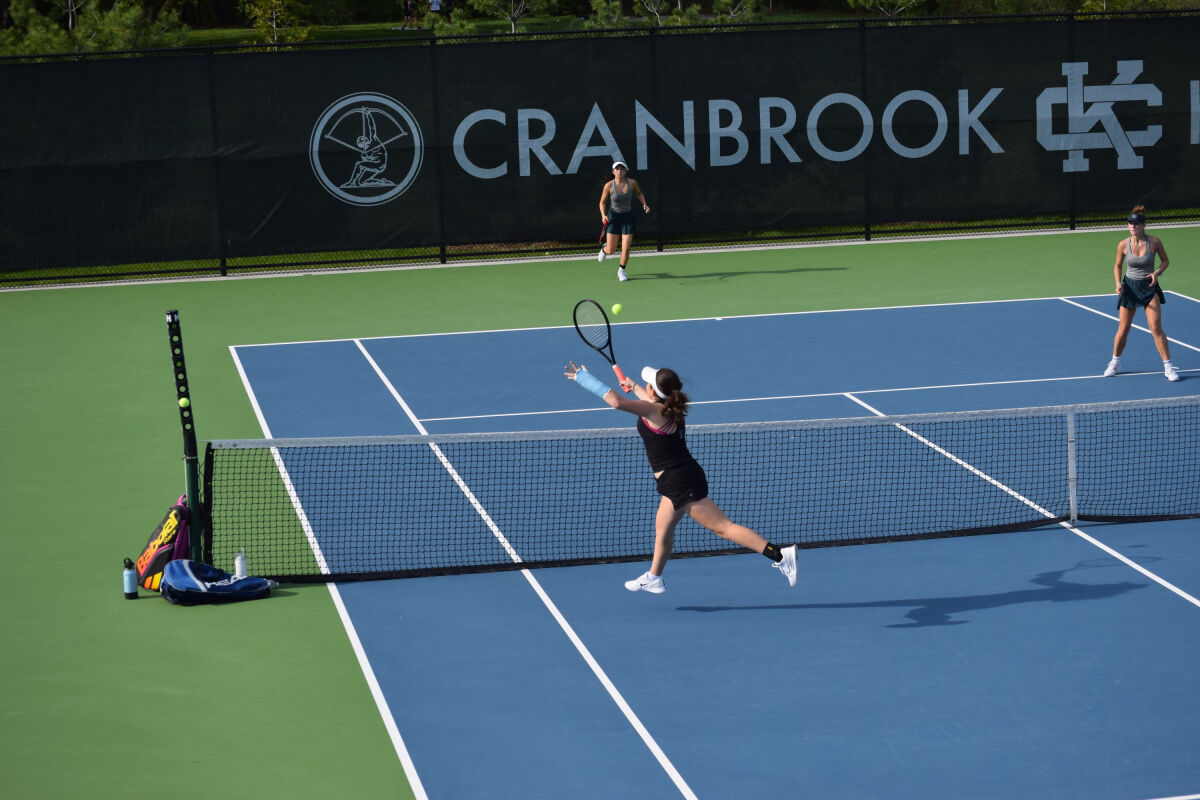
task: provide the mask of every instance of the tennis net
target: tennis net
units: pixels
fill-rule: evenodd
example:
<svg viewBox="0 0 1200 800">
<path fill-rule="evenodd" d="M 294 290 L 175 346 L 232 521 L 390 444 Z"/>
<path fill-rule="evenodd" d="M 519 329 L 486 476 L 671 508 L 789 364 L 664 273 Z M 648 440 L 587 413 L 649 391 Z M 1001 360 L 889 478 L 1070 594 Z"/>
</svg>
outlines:
<svg viewBox="0 0 1200 800">
<path fill-rule="evenodd" d="M 203 480 L 205 560 L 228 569 L 241 549 L 257 574 L 291 582 L 378 578 L 648 559 L 652 550 L 657 494 L 633 426 L 621 429 L 355 438 L 210 441 L 206 449 Z M 689 426 L 688 445 L 708 473 L 711 495 L 731 517 L 776 542 L 815 546 L 1014 531 L 1060 522 L 1152 520 L 1200 516 L 1200 401 L 1200 397 L 988 411 L 803 421 Z M 676 531 L 675 555 L 700 555 L 745 551 L 685 519 Z"/>
</svg>

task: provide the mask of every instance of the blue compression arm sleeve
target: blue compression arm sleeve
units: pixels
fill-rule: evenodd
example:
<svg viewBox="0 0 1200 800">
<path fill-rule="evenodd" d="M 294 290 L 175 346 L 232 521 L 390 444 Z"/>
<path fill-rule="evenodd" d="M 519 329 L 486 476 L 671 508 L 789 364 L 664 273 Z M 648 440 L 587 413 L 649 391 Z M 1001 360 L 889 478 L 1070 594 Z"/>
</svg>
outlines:
<svg viewBox="0 0 1200 800">
<path fill-rule="evenodd" d="M 580 369 L 575 376 L 575 382 L 585 389 L 603 400 L 604 397 L 610 389 L 606 384 L 584 369 Z"/>
</svg>

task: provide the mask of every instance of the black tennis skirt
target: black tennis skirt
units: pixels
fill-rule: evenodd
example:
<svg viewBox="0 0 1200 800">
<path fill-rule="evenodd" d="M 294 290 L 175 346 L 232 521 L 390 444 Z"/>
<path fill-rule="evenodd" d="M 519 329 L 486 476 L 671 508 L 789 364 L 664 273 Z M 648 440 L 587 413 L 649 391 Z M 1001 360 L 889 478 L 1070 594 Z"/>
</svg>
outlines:
<svg viewBox="0 0 1200 800">
<path fill-rule="evenodd" d="M 1149 279 L 1132 279 L 1126 276 L 1123 280 L 1123 289 L 1118 298 L 1118 307 L 1135 308 L 1147 305 L 1157 297 L 1160 303 L 1165 303 L 1165 297 L 1157 281 L 1152 287 Z"/>
<path fill-rule="evenodd" d="M 666 469 L 656 480 L 656 486 L 659 493 L 671 500 L 675 508 L 679 509 L 690 503 L 703 499 L 708 496 L 708 488 L 707 479 L 703 469 L 697 461 L 693 460 L 688 463 Z"/>
<path fill-rule="evenodd" d="M 606 229 L 606 233 L 616 235 L 632 235 L 636 233 L 636 224 L 633 210 L 628 212 L 613 212 L 610 214 Z"/>
</svg>

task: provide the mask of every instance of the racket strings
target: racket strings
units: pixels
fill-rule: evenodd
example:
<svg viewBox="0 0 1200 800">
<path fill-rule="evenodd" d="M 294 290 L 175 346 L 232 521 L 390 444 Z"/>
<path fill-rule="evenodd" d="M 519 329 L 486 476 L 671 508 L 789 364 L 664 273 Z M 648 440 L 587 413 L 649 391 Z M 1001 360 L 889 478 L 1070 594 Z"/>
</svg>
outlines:
<svg viewBox="0 0 1200 800">
<path fill-rule="evenodd" d="M 586 342 L 594 348 L 601 350 L 606 348 L 609 343 L 609 334 L 607 325 L 588 325 L 578 324 L 578 328 L 581 335 Z"/>
<path fill-rule="evenodd" d="M 584 301 L 575 308 L 574 319 L 576 327 L 581 337 L 593 348 L 602 349 L 608 346 L 610 339 L 610 329 L 603 311 L 596 303 Z"/>
</svg>

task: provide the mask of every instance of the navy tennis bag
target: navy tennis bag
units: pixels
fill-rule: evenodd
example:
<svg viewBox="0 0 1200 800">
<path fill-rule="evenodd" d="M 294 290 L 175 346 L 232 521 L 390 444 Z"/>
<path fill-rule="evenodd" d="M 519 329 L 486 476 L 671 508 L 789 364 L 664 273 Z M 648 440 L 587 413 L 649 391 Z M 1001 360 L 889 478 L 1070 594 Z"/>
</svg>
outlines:
<svg viewBox="0 0 1200 800">
<path fill-rule="evenodd" d="M 238 578 L 213 566 L 185 559 L 178 559 L 168 562 L 163 571 L 159 589 L 163 597 L 172 603 L 182 605 L 194 605 L 266 598 L 275 582 L 259 577 Z"/>
</svg>

